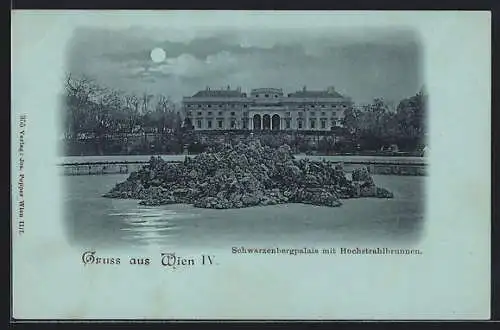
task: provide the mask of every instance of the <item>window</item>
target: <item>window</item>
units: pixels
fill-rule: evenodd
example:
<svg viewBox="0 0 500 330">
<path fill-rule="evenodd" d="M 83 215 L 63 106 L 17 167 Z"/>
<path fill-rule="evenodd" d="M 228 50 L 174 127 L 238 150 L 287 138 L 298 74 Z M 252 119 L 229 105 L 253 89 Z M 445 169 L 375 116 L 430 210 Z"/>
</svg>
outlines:
<svg viewBox="0 0 500 330">
<path fill-rule="evenodd" d="M 290 121 L 288 118 L 286 121 L 286 129 L 290 129 Z"/>
<path fill-rule="evenodd" d="M 202 112 L 197 112 L 197 115 L 200 116 L 202 115 Z"/>
<path fill-rule="evenodd" d="M 219 110 L 218 115 L 223 115 L 223 113 L 224 112 L 220 111 Z"/>
<path fill-rule="evenodd" d="M 254 95 L 257 97 L 259 97 L 259 94 Z"/>
<path fill-rule="evenodd" d="M 311 108 L 315 108 L 315 105 L 313 104 L 312 103 Z"/>
<path fill-rule="evenodd" d="M 325 112 L 321 112 L 321 115 L 324 116 L 327 114 Z"/>
<path fill-rule="evenodd" d="M 209 113 L 208 111 L 208 115 L 211 116 L 212 114 L 211 110 Z"/>
<path fill-rule="evenodd" d="M 234 120 L 232 120 L 231 123 L 231 128 L 234 129 L 236 125 Z"/>
<path fill-rule="evenodd" d="M 197 125 L 198 129 L 201 129 L 202 125 L 202 124 L 201 120 L 197 120 Z"/>
<path fill-rule="evenodd" d="M 203 106 L 200 104 L 198 104 L 198 108 L 201 108 Z"/>
<path fill-rule="evenodd" d="M 221 104 L 219 104 L 218 107 L 221 108 L 224 106 Z"/>
<path fill-rule="evenodd" d="M 246 108 L 247 108 L 247 104 L 244 104 L 243 107 Z"/>
<path fill-rule="evenodd" d="M 243 112 L 243 117 L 248 117 L 248 112 Z"/>
<path fill-rule="evenodd" d="M 269 98 L 269 94 L 265 94 L 266 99 L 268 96 Z"/>
<path fill-rule="evenodd" d="M 321 107 L 324 108 L 325 106 L 326 105 L 322 104 Z"/>
<path fill-rule="evenodd" d="M 278 95 L 274 95 L 275 98 L 278 98 Z"/>
<path fill-rule="evenodd" d="M 301 117 L 303 116 L 303 112 L 298 112 L 298 116 Z"/>
<path fill-rule="evenodd" d="M 286 112 L 286 116 L 289 117 L 290 117 L 291 113 L 290 112 Z"/>
<path fill-rule="evenodd" d="M 321 122 L 321 128 L 324 129 L 326 128 L 326 122 L 327 121 L 323 120 Z"/>
<path fill-rule="evenodd" d="M 207 122 L 207 126 L 210 130 L 212 127 L 212 122 L 213 121 L 209 120 Z"/>
<path fill-rule="evenodd" d="M 211 108 L 211 105 L 209 103 L 208 107 Z"/>
<path fill-rule="evenodd" d="M 235 104 L 231 104 L 231 108 L 234 108 L 235 106 Z"/>
<path fill-rule="evenodd" d="M 315 120 L 311 120 L 310 123 L 310 128 L 313 129 L 315 128 Z"/>
<path fill-rule="evenodd" d="M 219 128 L 223 128 L 223 121 L 221 120 L 218 121 L 218 126 Z"/>
<path fill-rule="evenodd" d="M 310 114 L 311 116 L 315 116 L 315 112 L 311 112 Z"/>
<path fill-rule="evenodd" d="M 243 129 L 246 129 L 247 127 L 247 120 L 245 119 L 243 119 L 242 124 Z"/>
<path fill-rule="evenodd" d="M 299 120 L 298 123 L 298 128 L 301 129 L 302 129 L 302 120 Z"/>
<path fill-rule="evenodd" d="M 231 112 L 231 116 L 235 116 L 235 112 Z"/>
<path fill-rule="evenodd" d="M 188 111 L 188 116 L 191 116 L 192 112 L 190 111 Z"/>
<path fill-rule="evenodd" d="M 331 125 L 332 127 L 336 126 L 336 122 L 335 119 L 332 119 L 331 121 Z"/>
</svg>

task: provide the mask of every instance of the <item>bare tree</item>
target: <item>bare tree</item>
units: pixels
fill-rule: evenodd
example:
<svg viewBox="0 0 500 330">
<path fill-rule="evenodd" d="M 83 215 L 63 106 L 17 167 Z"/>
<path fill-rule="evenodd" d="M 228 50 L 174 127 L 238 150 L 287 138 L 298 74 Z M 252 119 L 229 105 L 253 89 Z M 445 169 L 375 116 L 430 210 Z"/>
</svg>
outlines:
<svg viewBox="0 0 500 330">
<path fill-rule="evenodd" d="M 149 112 L 149 108 L 150 102 L 153 97 L 154 96 L 146 92 L 144 92 L 141 99 L 142 103 L 142 110 L 143 114 L 145 114 Z"/>
<path fill-rule="evenodd" d="M 65 94 L 66 114 L 66 136 L 70 138 L 74 138 L 80 133 L 84 133 L 92 118 L 90 112 L 92 105 L 99 90 L 99 88 L 95 82 L 86 76 L 82 76 L 78 78 L 75 77 L 69 72 L 66 77 L 65 84 L 66 96 Z"/>
<path fill-rule="evenodd" d="M 156 111 L 163 112 L 165 112 L 168 107 L 168 98 L 163 95 L 159 94 L 161 95 L 157 95 L 156 100 L 157 100 L 156 107 Z"/>
<path fill-rule="evenodd" d="M 138 97 L 135 95 L 132 94 L 128 95 L 124 95 L 126 111 L 128 115 L 128 127 L 130 132 L 133 132 L 135 128 L 139 121 L 140 114 L 139 106 L 140 108 L 140 101 Z"/>
<path fill-rule="evenodd" d="M 157 111 L 161 113 L 158 117 L 159 121 L 159 130 L 164 133 L 168 129 L 174 129 L 176 125 L 175 120 L 174 112 L 175 108 L 173 103 L 170 98 L 163 95 L 157 95 Z"/>
</svg>

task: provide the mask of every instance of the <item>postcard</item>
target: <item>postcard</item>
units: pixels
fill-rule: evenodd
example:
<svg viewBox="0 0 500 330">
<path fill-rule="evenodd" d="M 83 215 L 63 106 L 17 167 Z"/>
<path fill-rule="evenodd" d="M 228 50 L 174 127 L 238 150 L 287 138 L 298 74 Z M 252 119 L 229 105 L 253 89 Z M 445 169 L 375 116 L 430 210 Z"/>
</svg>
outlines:
<svg viewBox="0 0 500 330">
<path fill-rule="evenodd" d="M 12 11 L 11 195 L 12 199 L 12 319 L 17 321 L 42 320 L 443 320 L 481 320 L 490 319 L 490 210 L 491 16 L 489 12 L 429 11 L 290 11 Z"/>
</svg>

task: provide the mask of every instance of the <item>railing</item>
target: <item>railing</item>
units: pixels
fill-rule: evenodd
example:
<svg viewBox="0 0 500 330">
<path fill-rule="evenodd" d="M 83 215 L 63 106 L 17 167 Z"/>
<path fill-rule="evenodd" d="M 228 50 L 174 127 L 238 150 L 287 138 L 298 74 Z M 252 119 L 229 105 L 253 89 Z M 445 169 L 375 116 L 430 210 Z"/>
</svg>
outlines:
<svg viewBox="0 0 500 330">
<path fill-rule="evenodd" d="M 345 171 L 349 172 L 356 168 L 363 166 L 367 167 L 370 173 L 377 174 L 400 175 L 409 175 L 418 176 L 427 175 L 427 169 L 428 165 L 426 159 L 421 157 L 374 157 L 352 156 L 308 156 L 296 155 L 296 159 L 307 159 L 319 161 L 326 161 L 342 165 Z M 58 165 L 62 170 L 62 175 L 92 175 L 115 174 L 126 174 L 137 170 L 149 162 L 150 156 L 106 156 L 102 157 L 66 157 L 60 161 Z M 195 157 L 192 155 L 178 155 L 176 156 L 161 156 L 165 161 L 173 163 L 179 163 L 183 161 L 185 157 Z"/>
</svg>

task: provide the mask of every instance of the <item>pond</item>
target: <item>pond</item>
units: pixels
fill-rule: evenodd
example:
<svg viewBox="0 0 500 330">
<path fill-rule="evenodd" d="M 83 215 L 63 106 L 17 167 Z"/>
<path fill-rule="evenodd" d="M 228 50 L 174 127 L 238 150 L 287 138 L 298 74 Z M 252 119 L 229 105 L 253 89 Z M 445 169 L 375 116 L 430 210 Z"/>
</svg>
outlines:
<svg viewBox="0 0 500 330">
<path fill-rule="evenodd" d="M 165 247 L 222 247 L 239 246 L 251 244 L 258 247 L 263 245 L 273 247 L 293 244 L 299 246 L 334 244 L 341 242 L 357 243 L 361 244 L 408 245 L 418 242 L 424 222 L 425 208 L 425 177 L 411 176 L 373 175 L 375 183 L 392 191 L 395 195 L 394 199 L 380 199 L 370 198 L 343 200 L 343 206 L 334 208 L 297 204 L 289 204 L 239 209 L 219 210 L 195 208 L 189 205 L 169 205 L 157 207 L 140 206 L 136 200 L 109 199 L 100 197 L 117 183 L 126 179 L 127 175 L 112 175 L 80 176 L 65 176 L 66 189 L 65 194 L 65 217 L 67 233 L 72 244 L 86 248 L 101 249 L 153 244 Z"/>
</svg>

